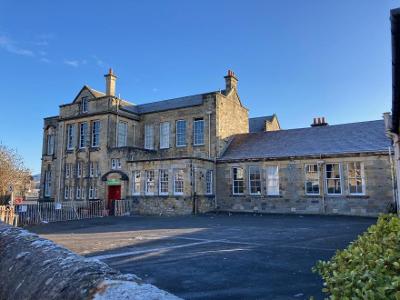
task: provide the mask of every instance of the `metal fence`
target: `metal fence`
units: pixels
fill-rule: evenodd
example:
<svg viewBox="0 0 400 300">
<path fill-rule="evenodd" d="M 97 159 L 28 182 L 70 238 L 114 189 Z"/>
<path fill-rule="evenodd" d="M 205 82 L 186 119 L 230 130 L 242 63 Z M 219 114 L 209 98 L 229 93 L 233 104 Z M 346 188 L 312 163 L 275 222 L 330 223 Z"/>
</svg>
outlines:
<svg viewBox="0 0 400 300">
<path fill-rule="evenodd" d="M 124 216 L 131 215 L 134 211 L 134 200 L 118 200 L 114 201 L 114 215 L 117 216 Z"/>
<path fill-rule="evenodd" d="M 104 209 L 104 203 L 101 199 L 97 201 L 81 202 L 53 202 L 30 204 L 22 204 L 13 206 L 0 206 L 0 211 L 1 221 L 14 225 L 19 226 L 32 225 L 36 224 L 53 222 L 73 220 L 88 218 L 102 217 L 108 215 L 108 211 Z M 12 223 L 9 222 L 13 219 Z"/>
</svg>

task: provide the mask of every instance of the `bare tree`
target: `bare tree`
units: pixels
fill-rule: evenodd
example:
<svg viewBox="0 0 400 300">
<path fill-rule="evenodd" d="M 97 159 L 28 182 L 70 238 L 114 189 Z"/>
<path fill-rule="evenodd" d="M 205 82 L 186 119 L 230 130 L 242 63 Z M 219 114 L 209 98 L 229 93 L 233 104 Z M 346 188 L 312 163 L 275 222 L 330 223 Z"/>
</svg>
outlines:
<svg viewBox="0 0 400 300">
<path fill-rule="evenodd" d="M 0 144 L 0 197 L 4 196 L 9 194 L 9 189 L 12 185 L 13 190 L 23 195 L 27 188 L 29 184 L 31 177 L 31 173 L 29 169 L 25 167 L 24 162 L 22 158 L 17 151 L 8 147 L 4 145 Z"/>
</svg>

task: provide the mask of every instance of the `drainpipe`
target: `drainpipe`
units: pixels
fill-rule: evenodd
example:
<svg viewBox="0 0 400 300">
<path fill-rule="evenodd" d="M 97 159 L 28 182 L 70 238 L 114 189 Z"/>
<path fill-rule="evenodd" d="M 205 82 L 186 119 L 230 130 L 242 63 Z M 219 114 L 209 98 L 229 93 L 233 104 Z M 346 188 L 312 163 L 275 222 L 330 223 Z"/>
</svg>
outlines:
<svg viewBox="0 0 400 300">
<path fill-rule="evenodd" d="M 61 152 L 59 166 L 59 172 L 57 198 L 57 202 L 60 202 L 61 181 L 62 173 L 63 175 L 62 168 L 62 163 L 64 156 L 64 138 L 63 121 L 60 125 L 61 135 Z"/>
<path fill-rule="evenodd" d="M 321 188 L 322 201 L 322 205 L 323 211 L 322 209 L 323 214 L 326 214 L 325 199 L 325 188 L 324 171 L 324 162 L 322 159 L 322 154 L 320 154 L 320 161 L 318 161 L 318 164 L 320 173 L 319 180 L 322 180 L 322 184 L 320 184 Z"/>
<path fill-rule="evenodd" d="M 212 112 L 210 111 L 205 112 L 208 114 L 208 158 L 211 158 L 211 116 Z"/>
</svg>

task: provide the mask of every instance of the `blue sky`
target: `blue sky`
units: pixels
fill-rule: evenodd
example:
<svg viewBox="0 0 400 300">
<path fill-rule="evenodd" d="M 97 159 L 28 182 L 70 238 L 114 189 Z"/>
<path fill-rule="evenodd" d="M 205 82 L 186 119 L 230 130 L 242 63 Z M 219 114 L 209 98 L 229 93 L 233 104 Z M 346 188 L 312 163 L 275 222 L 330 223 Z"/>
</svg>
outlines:
<svg viewBox="0 0 400 300">
<path fill-rule="evenodd" d="M 124 98 L 136 103 L 142 103 L 220 89 L 224 88 L 224 76 L 228 68 L 234 70 L 239 79 L 239 90 L 242 100 L 249 109 L 251 117 L 277 113 L 283 128 L 308 127 L 314 116 L 325 116 L 330 124 L 379 119 L 384 111 L 390 110 L 391 92 L 391 58 L 389 10 L 400 5 L 400 1 L 379 0 L 291 1 L 287 0 L 233 1 L 186 1 L 182 0 L 158 1 L 9 1 L 0 0 L 0 83 L 1 93 L 0 142 L 18 150 L 34 173 L 40 172 L 43 117 L 58 115 L 58 104 L 69 103 L 84 84 L 104 91 L 104 75 L 110 65 L 118 76 L 117 91 Z"/>
</svg>

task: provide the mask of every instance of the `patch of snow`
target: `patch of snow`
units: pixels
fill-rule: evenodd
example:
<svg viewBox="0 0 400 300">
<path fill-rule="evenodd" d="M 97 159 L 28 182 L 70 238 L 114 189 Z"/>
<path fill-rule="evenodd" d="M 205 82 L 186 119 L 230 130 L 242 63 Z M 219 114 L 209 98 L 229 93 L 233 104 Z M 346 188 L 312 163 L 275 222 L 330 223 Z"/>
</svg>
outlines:
<svg viewBox="0 0 400 300">
<path fill-rule="evenodd" d="M 105 280 L 97 288 L 98 292 L 94 295 L 93 300 L 108 300 L 112 299 L 127 300 L 144 300 L 142 299 L 151 300 L 179 300 L 180 298 L 161 290 L 154 286 L 149 284 L 139 284 L 135 282 L 124 281 L 114 280 Z"/>
</svg>

